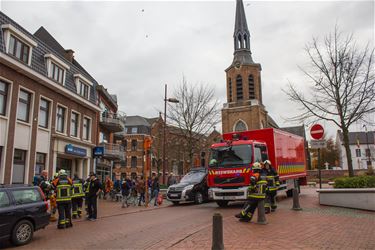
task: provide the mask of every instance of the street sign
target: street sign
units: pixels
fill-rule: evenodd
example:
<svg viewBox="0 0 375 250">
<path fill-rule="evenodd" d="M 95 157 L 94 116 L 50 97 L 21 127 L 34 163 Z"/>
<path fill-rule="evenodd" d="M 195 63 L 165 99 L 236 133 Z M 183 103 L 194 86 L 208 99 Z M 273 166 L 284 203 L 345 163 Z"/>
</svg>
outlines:
<svg viewBox="0 0 375 250">
<path fill-rule="evenodd" d="M 318 140 L 322 139 L 324 134 L 324 130 L 323 126 L 320 125 L 320 124 L 316 124 L 312 126 L 310 130 L 311 137 L 316 140 Z"/>
<path fill-rule="evenodd" d="M 313 149 L 326 148 L 327 146 L 327 141 L 325 140 L 311 140 L 310 143 L 311 148 Z"/>
</svg>

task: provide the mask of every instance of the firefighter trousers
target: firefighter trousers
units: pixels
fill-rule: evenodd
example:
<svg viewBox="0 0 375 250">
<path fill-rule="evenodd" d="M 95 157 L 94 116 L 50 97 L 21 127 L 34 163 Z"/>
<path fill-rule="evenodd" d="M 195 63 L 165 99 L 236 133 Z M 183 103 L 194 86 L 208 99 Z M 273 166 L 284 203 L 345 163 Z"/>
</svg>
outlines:
<svg viewBox="0 0 375 250">
<path fill-rule="evenodd" d="M 249 198 L 245 204 L 241 212 L 241 218 L 246 220 L 249 221 L 251 220 L 256 209 L 258 205 L 258 203 L 263 199 L 259 199 Z"/>
<path fill-rule="evenodd" d="M 269 191 L 266 196 L 265 205 L 265 209 L 266 213 L 272 212 L 276 210 L 277 206 L 276 199 L 277 191 Z"/>
<path fill-rule="evenodd" d="M 59 216 L 58 222 L 58 226 L 56 226 L 60 229 L 67 227 L 71 227 L 72 226 L 71 215 L 71 210 L 72 208 L 71 201 L 65 201 L 63 202 L 57 202 L 57 208 Z"/>
<path fill-rule="evenodd" d="M 81 197 L 75 197 L 77 198 L 72 198 L 72 212 L 73 218 L 81 217 L 82 211 L 83 198 Z"/>
</svg>

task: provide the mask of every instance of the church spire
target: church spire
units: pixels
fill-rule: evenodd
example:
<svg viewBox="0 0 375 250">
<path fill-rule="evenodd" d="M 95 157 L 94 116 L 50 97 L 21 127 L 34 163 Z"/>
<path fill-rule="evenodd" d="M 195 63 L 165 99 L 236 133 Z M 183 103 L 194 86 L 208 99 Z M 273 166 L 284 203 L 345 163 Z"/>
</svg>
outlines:
<svg viewBox="0 0 375 250">
<path fill-rule="evenodd" d="M 234 40 L 234 57 L 233 64 L 237 65 L 240 64 L 252 64 L 254 63 L 251 56 L 250 43 L 250 33 L 248 29 L 247 24 L 245 12 L 243 2 L 242 0 L 237 0 L 236 3 L 235 27 L 233 36 Z"/>
</svg>

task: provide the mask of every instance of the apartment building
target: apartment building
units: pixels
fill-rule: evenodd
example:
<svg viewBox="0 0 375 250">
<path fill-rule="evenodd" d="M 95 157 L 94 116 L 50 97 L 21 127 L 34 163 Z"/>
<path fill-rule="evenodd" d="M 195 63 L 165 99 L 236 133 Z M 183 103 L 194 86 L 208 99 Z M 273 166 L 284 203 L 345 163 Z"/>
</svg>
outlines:
<svg viewBox="0 0 375 250">
<path fill-rule="evenodd" d="M 125 130 L 125 119 L 126 117 L 124 112 L 118 111 L 117 96 L 115 95 L 111 95 L 103 85 L 97 86 L 98 98 L 98 102 L 100 109 L 98 132 L 99 138 L 99 147 L 103 147 L 103 154 L 101 157 L 96 159 L 96 173 L 103 182 L 107 176 L 117 180 L 121 180 L 121 162 L 125 160 L 124 148 L 121 140 L 122 136 L 115 133 Z"/>
<path fill-rule="evenodd" d="M 92 150 L 98 143 L 98 130 L 97 126 L 100 112 L 97 102 L 97 93 L 96 88 L 98 84 L 95 80 L 74 58 L 74 51 L 70 49 L 64 49 L 42 26 L 33 35 L 0 11 L 0 183 L 11 184 L 21 183 L 30 184 L 34 175 L 39 175 L 41 171 L 45 169 L 49 171 L 49 176 L 61 169 L 65 169 L 71 177 L 75 173 L 82 177 L 86 176 L 93 167 Z"/>
</svg>

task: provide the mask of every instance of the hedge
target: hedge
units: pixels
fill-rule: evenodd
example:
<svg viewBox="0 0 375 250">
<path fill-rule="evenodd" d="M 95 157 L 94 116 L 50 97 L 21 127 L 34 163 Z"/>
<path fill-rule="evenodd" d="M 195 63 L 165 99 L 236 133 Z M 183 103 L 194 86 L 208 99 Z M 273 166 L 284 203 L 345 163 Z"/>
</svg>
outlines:
<svg viewBox="0 0 375 250">
<path fill-rule="evenodd" d="M 343 177 L 335 179 L 334 188 L 375 188 L 375 176 L 359 176 L 355 177 Z"/>
</svg>

